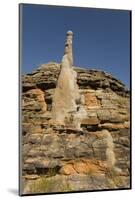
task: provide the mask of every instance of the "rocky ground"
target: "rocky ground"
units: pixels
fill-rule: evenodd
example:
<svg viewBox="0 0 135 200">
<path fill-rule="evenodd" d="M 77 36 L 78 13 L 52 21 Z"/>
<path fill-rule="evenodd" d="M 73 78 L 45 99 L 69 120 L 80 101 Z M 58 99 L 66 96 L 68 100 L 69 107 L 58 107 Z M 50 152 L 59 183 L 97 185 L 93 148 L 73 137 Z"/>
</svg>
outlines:
<svg viewBox="0 0 135 200">
<path fill-rule="evenodd" d="M 71 191 L 90 190 L 112 189 L 119 188 L 130 188 L 130 94 L 123 84 L 109 74 L 101 71 L 89 70 L 82 68 L 74 67 L 74 69 L 77 73 L 77 82 L 81 94 L 85 95 L 85 108 L 87 111 L 88 117 L 81 122 L 82 131 L 74 128 L 70 125 L 66 126 L 56 123 L 52 118 L 51 112 L 52 106 L 52 99 L 60 71 L 60 64 L 51 62 L 47 64 L 42 65 L 30 74 L 24 75 L 22 77 L 22 151 L 21 155 L 22 159 L 22 170 L 21 174 L 22 182 L 22 188 L 21 189 L 23 194 L 57 192 Z M 115 165 L 115 169 L 108 167 L 113 164 Z"/>
</svg>

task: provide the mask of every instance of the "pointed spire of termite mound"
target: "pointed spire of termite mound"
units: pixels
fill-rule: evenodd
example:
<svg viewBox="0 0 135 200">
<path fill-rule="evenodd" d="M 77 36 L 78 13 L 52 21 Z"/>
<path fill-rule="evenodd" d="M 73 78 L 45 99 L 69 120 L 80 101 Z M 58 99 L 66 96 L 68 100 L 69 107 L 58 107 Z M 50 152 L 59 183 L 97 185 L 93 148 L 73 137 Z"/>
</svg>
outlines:
<svg viewBox="0 0 135 200">
<path fill-rule="evenodd" d="M 84 108 L 83 107 L 84 99 L 83 95 L 80 95 L 77 83 L 77 73 L 72 69 L 73 62 L 72 45 L 73 33 L 72 31 L 68 31 L 66 35 L 66 39 L 64 53 L 61 64 L 61 68 L 60 75 L 59 75 L 53 99 L 52 111 L 53 119 L 57 122 L 61 124 L 69 125 L 69 124 L 79 129 L 80 127 L 80 119 L 85 118 L 82 116 L 86 116 L 86 112 Z"/>
<path fill-rule="evenodd" d="M 68 59 L 71 66 L 73 65 L 73 61 L 72 48 L 72 44 L 73 32 L 72 31 L 68 31 L 66 35 L 66 42 L 65 43 L 64 56 L 65 54 Z"/>
</svg>

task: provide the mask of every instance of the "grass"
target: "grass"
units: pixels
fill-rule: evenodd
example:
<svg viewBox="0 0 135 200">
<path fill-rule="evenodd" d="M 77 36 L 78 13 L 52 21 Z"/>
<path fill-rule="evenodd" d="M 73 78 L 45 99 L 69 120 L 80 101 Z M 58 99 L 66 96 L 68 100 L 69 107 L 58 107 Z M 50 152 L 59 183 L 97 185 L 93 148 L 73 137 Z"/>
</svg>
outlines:
<svg viewBox="0 0 135 200">
<path fill-rule="evenodd" d="M 115 188 L 120 187 L 123 183 L 122 177 L 118 175 L 118 174 L 113 167 L 107 174 L 106 176 L 107 178 L 108 183 L 110 187 L 111 188 Z"/>
<path fill-rule="evenodd" d="M 46 174 L 47 177 L 55 176 L 58 172 L 58 169 L 56 168 L 50 168 Z"/>
<path fill-rule="evenodd" d="M 29 190 L 30 188 L 30 193 L 42 193 L 57 192 L 64 192 L 71 191 L 70 185 L 69 184 L 65 182 L 65 183 L 60 179 L 56 180 L 51 178 L 40 177 L 42 178 L 40 178 L 37 180 L 36 180 L 31 184 Z"/>
</svg>

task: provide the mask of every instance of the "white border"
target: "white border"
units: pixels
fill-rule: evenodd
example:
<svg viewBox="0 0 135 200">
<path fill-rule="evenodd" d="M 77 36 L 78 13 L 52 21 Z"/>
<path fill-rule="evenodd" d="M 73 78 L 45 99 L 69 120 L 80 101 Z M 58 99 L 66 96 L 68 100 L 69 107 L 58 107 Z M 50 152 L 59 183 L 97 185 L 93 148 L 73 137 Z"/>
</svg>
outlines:
<svg viewBox="0 0 135 200">
<path fill-rule="evenodd" d="M 132 17 L 133 25 L 133 36 L 135 35 L 135 0 L 74 0 L 70 1 L 64 0 L 35 0 L 31 1 L 7 0 L 2 0 L 0 6 L 0 59 L 0 120 L 0 199 L 6 199 L 15 200 L 20 198 L 15 194 L 17 190 L 18 186 L 18 98 L 18 51 L 18 3 L 34 3 L 39 4 L 62 5 L 88 7 L 105 8 L 126 9 L 133 10 L 133 19 Z M 122 198 L 122 200 L 133 199 L 133 196 L 135 196 L 135 189 L 127 191 L 120 191 L 98 192 L 81 193 L 71 194 L 52 195 L 46 196 L 32 196 L 27 198 L 32 199 L 48 199 L 63 200 L 66 198 L 74 199 L 83 198 L 100 200 L 105 199 L 118 199 Z M 132 73 L 133 86 L 132 90 L 135 91 L 135 85 L 134 81 L 135 71 L 134 67 L 135 65 L 135 59 L 132 55 L 132 64 L 133 68 Z M 134 170 L 132 174 L 133 178 L 133 188 L 135 188 L 135 175 Z M 135 152 L 135 145 L 134 132 L 133 135 L 133 152 Z M 133 114 L 133 132 L 135 129 L 135 125 L 134 121 L 135 117 L 134 111 Z M 135 169 L 135 160 L 133 157 L 133 169 Z M 135 41 L 135 37 L 132 38 L 132 43 L 135 45 Z M 135 57 L 135 47 L 133 46 L 133 54 Z M 135 105 L 133 101 L 133 111 L 135 110 Z M 133 98 L 135 99 L 135 94 L 133 91 Z"/>
</svg>

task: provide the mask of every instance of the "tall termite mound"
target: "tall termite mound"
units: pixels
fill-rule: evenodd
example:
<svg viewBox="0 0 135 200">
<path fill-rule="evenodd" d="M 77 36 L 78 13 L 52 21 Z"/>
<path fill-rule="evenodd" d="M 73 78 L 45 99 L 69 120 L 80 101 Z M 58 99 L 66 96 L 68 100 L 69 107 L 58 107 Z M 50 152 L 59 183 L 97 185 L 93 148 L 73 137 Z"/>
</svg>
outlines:
<svg viewBox="0 0 135 200">
<path fill-rule="evenodd" d="M 53 98 L 52 111 L 53 120 L 61 124 L 68 125 L 69 125 L 75 128 L 80 129 L 81 120 L 86 117 L 87 114 L 83 106 L 85 101 L 84 96 L 79 93 L 79 89 L 77 83 L 77 74 L 73 69 L 73 63 L 72 44 L 73 32 L 68 30 L 65 45 L 64 55 L 62 59 L 61 66 L 61 70 L 58 79 L 56 87 Z"/>
</svg>

